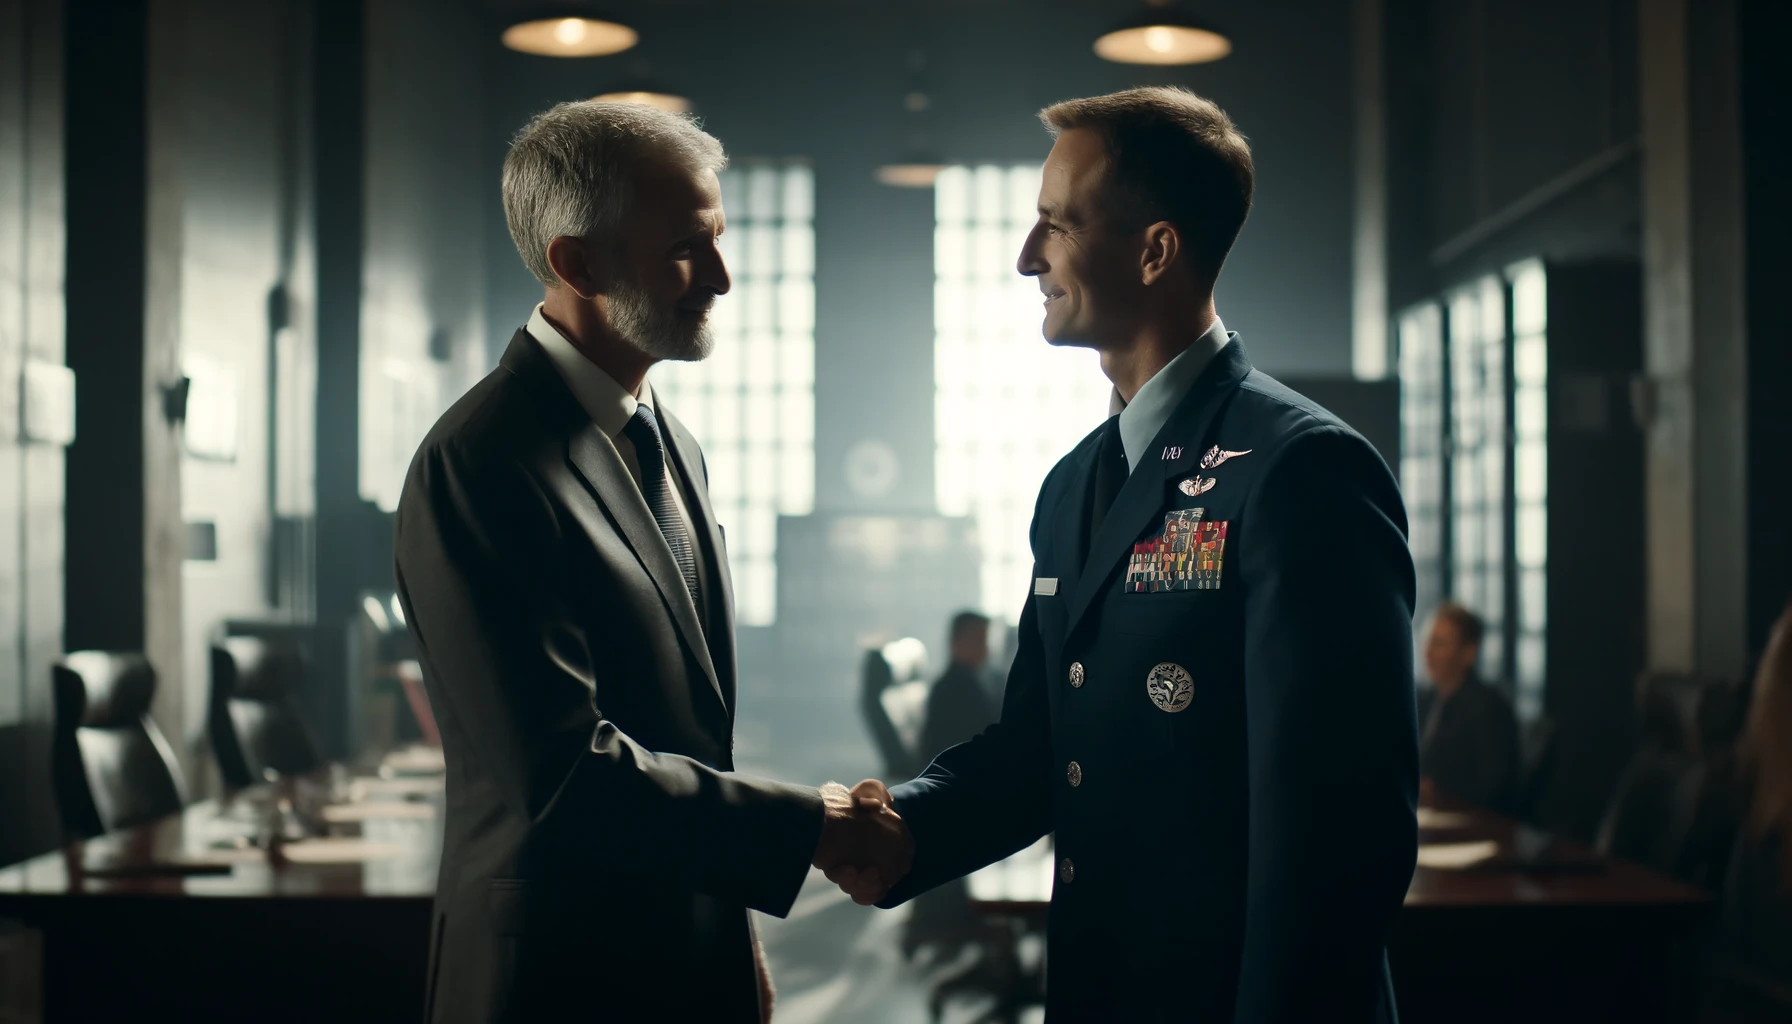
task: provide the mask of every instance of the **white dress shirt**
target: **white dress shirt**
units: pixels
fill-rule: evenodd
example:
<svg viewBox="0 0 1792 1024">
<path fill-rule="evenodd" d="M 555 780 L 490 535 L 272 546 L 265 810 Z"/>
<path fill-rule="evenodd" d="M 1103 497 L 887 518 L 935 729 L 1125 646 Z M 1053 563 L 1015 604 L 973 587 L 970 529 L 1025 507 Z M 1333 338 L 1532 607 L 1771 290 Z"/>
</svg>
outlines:
<svg viewBox="0 0 1792 1024">
<path fill-rule="evenodd" d="M 1195 382 L 1230 339 L 1222 321 L 1216 318 L 1210 328 L 1142 385 L 1129 404 L 1121 399 L 1116 388 L 1109 407 L 1119 411 L 1119 431 L 1130 471 L 1138 466 L 1147 454 L 1146 448 L 1159 432 Z"/>
<path fill-rule="evenodd" d="M 611 376 L 586 357 L 544 316 L 542 304 L 537 304 L 525 329 L 541 346 L 579 404 L 609 439 L 640 491 L 642 473 L 634 443 L 624 432 L 638 405 L 644 405 L 658 416 L 650 385 L 644 378 L 639 397 L 631 394 Z M 667 475 L 677 512 L 683 522 L 701 566 L 701 545 L 689 514 L 683 488 L 667 441 L 665 457 Z M 663 441 L 668 429 L 663 420 L 659 422 Z"/>
</svg>

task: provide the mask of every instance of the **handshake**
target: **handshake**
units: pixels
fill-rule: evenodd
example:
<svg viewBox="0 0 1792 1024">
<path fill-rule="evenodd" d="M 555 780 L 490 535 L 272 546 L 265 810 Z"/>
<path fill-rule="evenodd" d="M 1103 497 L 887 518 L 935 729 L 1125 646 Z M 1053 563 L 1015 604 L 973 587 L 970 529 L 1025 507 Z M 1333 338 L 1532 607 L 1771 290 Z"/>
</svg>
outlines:
<svg viewBox="0 0 1792 1024">
<path fill-rule="evenodd" d="M 881 782 L 867 779 L 850 790 L 834 781 L 819 788 L 825 804 L 824 824 L 812 863 L 860 905 L 875 905 L 908 871 L 913 861 L 913 840 L 900 816 L 890 806 L 890 794 Z"/>
</svg>

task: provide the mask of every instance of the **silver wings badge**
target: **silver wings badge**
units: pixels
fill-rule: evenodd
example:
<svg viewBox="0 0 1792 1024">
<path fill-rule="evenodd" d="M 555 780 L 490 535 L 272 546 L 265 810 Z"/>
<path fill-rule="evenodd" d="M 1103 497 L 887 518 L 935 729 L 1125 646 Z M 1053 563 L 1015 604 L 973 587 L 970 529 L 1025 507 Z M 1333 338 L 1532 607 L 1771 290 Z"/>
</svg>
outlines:
<svg viewBox="0 0 1792 1024">
<path fill-rule="evenodd" d="M 1231 458 L 1250 454 L 1252 450 L 1234 451 L 1224 450 L 1216 445 L 1201 457 L 1200 464 L 1201 469 L 1211 469 L 1217 467 Z"/>
</svg>

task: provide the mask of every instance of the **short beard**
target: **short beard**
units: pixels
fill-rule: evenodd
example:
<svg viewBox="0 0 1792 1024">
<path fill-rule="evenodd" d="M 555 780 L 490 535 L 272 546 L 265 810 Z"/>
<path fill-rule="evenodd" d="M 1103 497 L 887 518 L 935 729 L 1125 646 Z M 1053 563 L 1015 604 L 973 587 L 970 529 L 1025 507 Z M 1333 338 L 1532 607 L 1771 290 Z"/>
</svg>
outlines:
<svg viewBox="0 0 1792 1024">
<path fill-rule="evenodd" d="M 715 339 L 710 329 L 707 308 L 702 314 L 683 314 L 675 308 L 665 309 L 658 306 L 645 291 L 631 281 L 617 283 L 609 294 L 609 317 L 613 328 L 623 340 L 656 359 L 675 361 L 699 361 L 709 356 L 714 349 Z"/>
</svg>

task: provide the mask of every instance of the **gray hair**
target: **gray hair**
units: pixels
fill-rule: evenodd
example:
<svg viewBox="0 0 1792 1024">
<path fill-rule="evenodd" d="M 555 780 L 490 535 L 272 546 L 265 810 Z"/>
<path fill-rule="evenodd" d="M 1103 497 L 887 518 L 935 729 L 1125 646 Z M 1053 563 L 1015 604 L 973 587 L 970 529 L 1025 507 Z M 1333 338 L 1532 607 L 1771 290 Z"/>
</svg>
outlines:
<svg viewBox="0 0 1792 1024">
<path fill-rule="evenodd" d="M 562 103 L 533 118 L 514 139 L 502 169 L 502 196 L 510 234 L 526 266 L 541 283 L 552 287 L 558 280 L 546 256 L 549 243 L 558 236 L 599 239 L 615 229 L 629 203 L 637 169 L 645 160 L 667 159 L 696 171 L 721 171 L 728 160 L 720 141 L 702 130 L 695 118 L 636 103 L 581 101 Z"/>
</svg>

